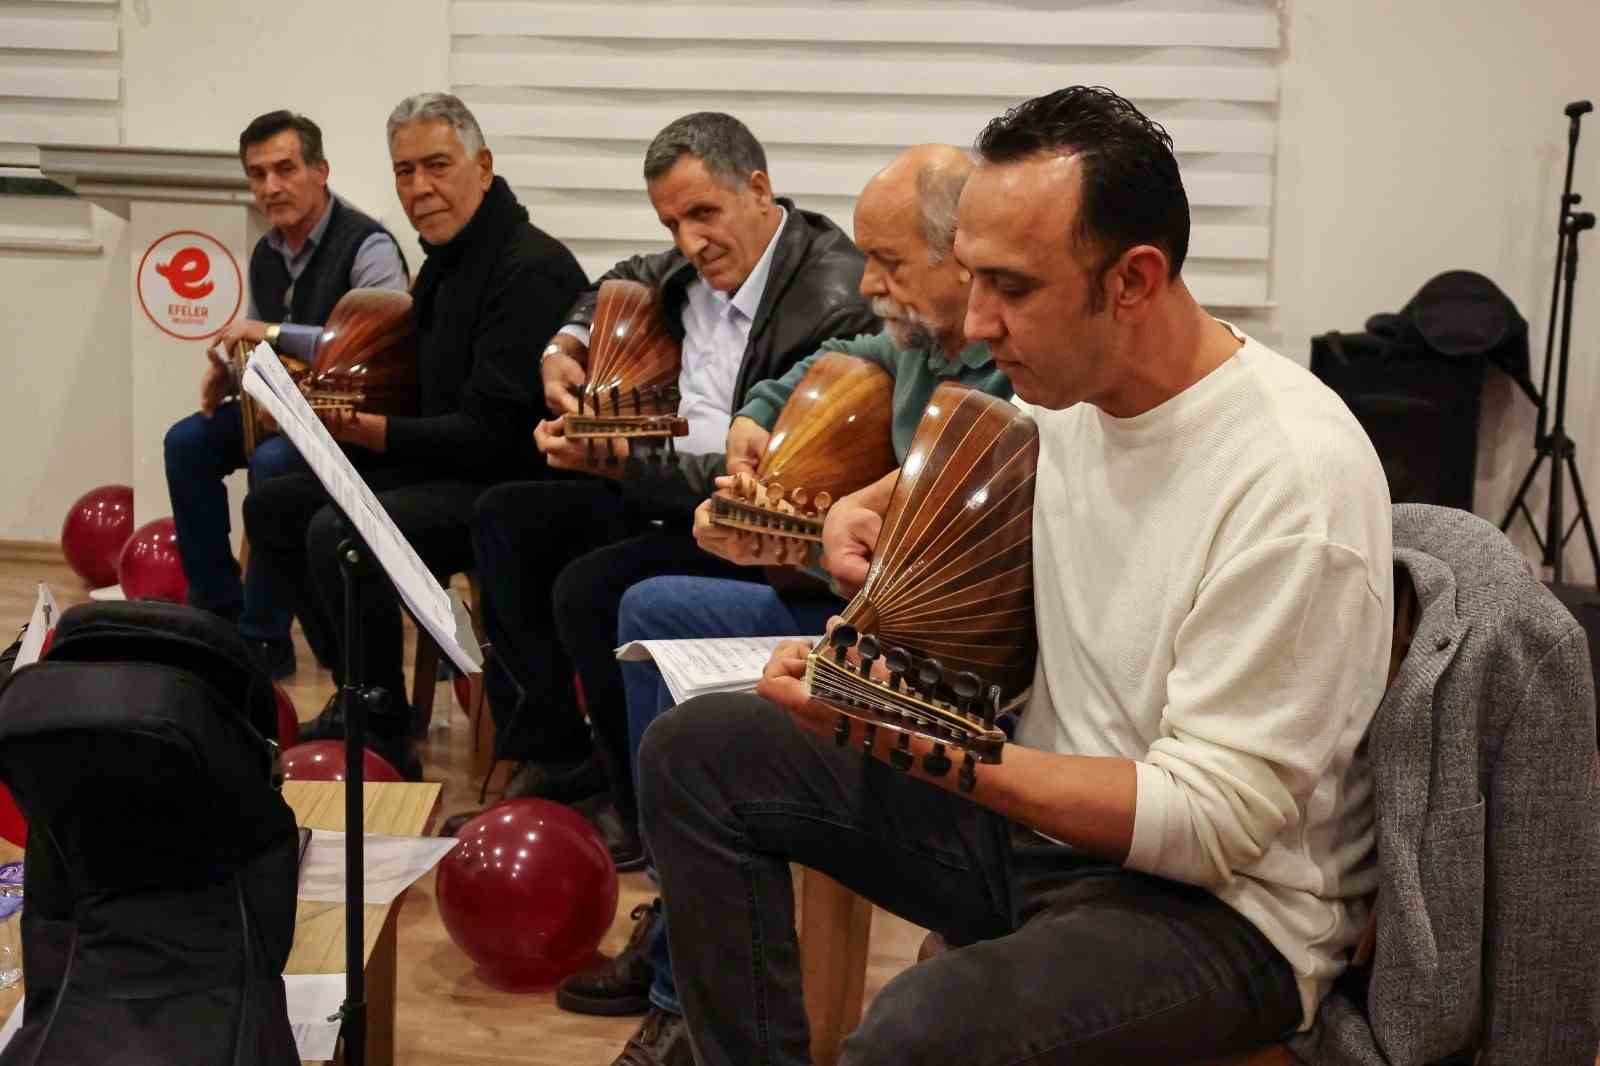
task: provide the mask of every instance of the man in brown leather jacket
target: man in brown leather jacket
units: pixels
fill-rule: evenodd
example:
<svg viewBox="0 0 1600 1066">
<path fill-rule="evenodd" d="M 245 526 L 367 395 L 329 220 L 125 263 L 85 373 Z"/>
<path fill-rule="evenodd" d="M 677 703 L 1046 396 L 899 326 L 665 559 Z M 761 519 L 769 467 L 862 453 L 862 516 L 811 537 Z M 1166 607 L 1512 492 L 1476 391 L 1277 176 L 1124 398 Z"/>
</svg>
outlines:
<svg viewBox="0 0 1600 1066">
<path fill-rule="evenodd" d="M 691 533 L 693 511 L 702 498 L 673 466 L 626 456 L 614 466 L 589 466 L 584 450 L 564 439 L 561 416 L 577 408 L 572 387 L 582 384 L 598 285 L 583 293 L 541 357 L 541 375 L 553 420 L 540 424 L 535 437 L 549 467 L 575 473 L 497 487 L 479 499 L 472 524 L 484 620 L 492 648 L 485 684 L 497 727 L 497 755 L 523 761 L 507 792 L 576 802 L 602 793 L 608 781 L 579 708 L 572 676 L 579 674 L 602 758 L 615 758 L 622 771 L 611 775 L 617 813 L 601 799 L 585 805 L 624 868 L 639 863 L 621 679 L 613 657 L 617 607 L 623 592 L 639 579 L 666 573 L 759 579 L 760 573 L 726 563 L 698 550 Z M 655 287 L 665 323 L 683 341 L 679 411 L 690 423 L 690 435 L 675 443 L 686 454 L 723 453 L 730 419 L 754 384 L 781 375 L 831 337 L 878 331 L 878 323 L 858 289 L 865 261 L 846 234 L 825 217 L 774 195 L 762 146 L 744 125 L 730 115 L 704 112 L 687 115 L 666 126 L 648 148 L 643 166 L 648 195 L 675 248 L 623 261 L 601 279 L 626 278 Z"/>
</svg>

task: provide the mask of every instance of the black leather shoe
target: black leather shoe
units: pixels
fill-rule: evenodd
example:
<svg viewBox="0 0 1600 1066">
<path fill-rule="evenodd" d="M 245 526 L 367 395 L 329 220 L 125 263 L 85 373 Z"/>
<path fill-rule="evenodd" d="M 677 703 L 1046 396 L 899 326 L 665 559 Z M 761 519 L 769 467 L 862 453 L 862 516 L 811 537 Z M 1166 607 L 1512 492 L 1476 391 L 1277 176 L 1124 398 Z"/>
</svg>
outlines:
<svg viewBox="0 0 1600 1066">
<path fill-rule="evenodd" d="M 408 707 L 398 712 L 390 710 L 369 715 L 364 746 L 386 760 L 408 781 L 422 781 L 422 767 L 409 732 Z M 309 721 L 302 723 L 297 731 L 296 744 L 319 740 L 345 740 L 345 731 L 340 694 L 337 690 L 317 715 Z"/>
<path fill-rule="evenodd" d="M 296 734 L 296 743 L 305 743 L 317 740 L 344 739 L 344 726 L 340 692 L 336 689 L 319 713 L 313 718 L 300 724 Z"/>
<path fill-rule="evenodd" d="M 607 846 L 618 872 L 627 872 L 645 867 L 645 858 L 636 822 L 624 818 L 611 800 L 609 794 L 602 794 L 571 805 L 579 813 L 593 826 Z"/>
<path fill-rule="evenodd" d="M 613 1062 L 612 1066 L 695 1066 L 695 1060 L 684 1016 L 652 1007 L 636 1032 L 628 1041 L 621 1055 Z"/>
<path fill-rule="evenodd" d="M 606 791 L 610 785 L 604 769 L 597 757 L 592 754 L 574 762 L 523 762 L 510 779 L 503 794 L 505 799 L 535 797 L 565 803 L 574 803 Z"/>
<path fill-rule="evenodd" d="M 296 657 L 293 642 L 289 640 L 259 641 L 251 640 L 247 642 L 261 662 L 272 680 L 277 681 L 293 675 L 296 671 Z"/>
<path fill-rule="evenodd" d="M 630 914 L 636 923 L 623 950 L 601 967 L 571 975 L 561 981 L 557 988 L 556 999 L 558 1006 L 570 1012 L 589 1015 L 615 1016 L 645 1013 L 650 1007 L 648 995 L 654 976 L 648 955 L 660 922 L 660 898 L 650 903 L 637 905 Z"/>
</svg>

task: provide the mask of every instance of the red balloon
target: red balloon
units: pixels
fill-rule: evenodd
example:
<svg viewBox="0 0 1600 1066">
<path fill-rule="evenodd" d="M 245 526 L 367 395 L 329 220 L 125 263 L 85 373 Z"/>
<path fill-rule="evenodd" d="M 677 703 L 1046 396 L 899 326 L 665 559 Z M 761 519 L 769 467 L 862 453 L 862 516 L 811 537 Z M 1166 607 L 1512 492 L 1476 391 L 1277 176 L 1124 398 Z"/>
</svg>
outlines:
<svg viewBox="0 0 1600 1066">
<path fill-rule="evenodd" d="M 280 749 L 286 751 L 295 745 L 299 723 L 297 713 L 292 701 L 281 685 L 273 684 L 277 715 L 278 742 Z"/>
<path fill-rule="evenodd" d="M 316 740 L 287 748 L 280 757 L 285 780 L 328 781 L 345 781 L 346 749 L 344 742 L 336 740 Z M 390 763 L 369 749 L 363 748 L 363 776 L 366 781 L 383 782 L 401 782 L 406 780 Z"/>
<path fill-rule="evenodd" d="M 178 552 L 175 526 L 172 518 L 166 517 L 148 523 L 138 528 L 123 546 L 117 568 L 117 576 L 126 597 L 131 600 L 154 599 L 183 603 L 187 595 L 187 582 Z"/>
<path fill-rule="evenodd" d="M 618 897 L 618 875 L 604 842 L 582 816 L 566 806 L 533 797 L 502 802 L 467 822 L 456 834 L 460 842 L 440 863 L 436 884 L 437 903 L 445 928 L 458 947 L 475 962 L 487 984 L 507 991 L 529 991 L 551 987 L 590 960 L 614 919 Z"/>
<path fill-rule="evenodd" d="M 20 847 L 26 847 L 28 833 L 27 822 L 17 806 L 8 788 L 0 783 L 0 837 Z"/>
<path fill-rule="evenodd" d="M 93 589 L 117 583 L 117 564 L 120 553 L 133 531 L 133 491 L 126 485 L 102 485 L 87 492 L 73 504 L 63 522 L 61 533 L 61 547 L 69 566 Z"/>
</svg>

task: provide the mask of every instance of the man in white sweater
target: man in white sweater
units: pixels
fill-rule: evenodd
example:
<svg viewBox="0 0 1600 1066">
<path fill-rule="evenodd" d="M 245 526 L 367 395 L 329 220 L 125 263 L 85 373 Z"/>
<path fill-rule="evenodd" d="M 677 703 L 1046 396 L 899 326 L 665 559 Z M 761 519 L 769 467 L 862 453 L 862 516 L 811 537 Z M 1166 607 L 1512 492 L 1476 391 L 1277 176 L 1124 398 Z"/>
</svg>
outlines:
<svg viewBox="0 0 1600 1066">
<path fill-rule="evenodd" d="M 999 764 L 981 764 L 970 796 L 958 793 L 956 775 L 895 774 L 882 736 L 872 756 L 831 744 L 837 712 L 809 700 L 802 680 L 804 645 L 779 649 L 756 698 L 711 696 L 671 711 L 647 733 L 640 759 L 644 822 L 674 919 L 670 935 L 679 988 L 701 1065 L 808 1062 L 787 862 L 812 865 L 957 946 L 889 982 L 844 1050 L 844 1063 L 1176 1063 L 1247 1050 L 1305 1025 L 1360 934 L 1375 883 L 1370 782 L 1360 742 L 1382 695 L 1390 649 L 1392 578 L 1389 497 L 1373 447 L 1341 401 L 1301 368 L 1204 313 L 1181 280 L 1190 216 L 1169 137 L 1126 101 L 1103 89 L 1070 88 L 1025 103 L 988 125 L 977 142 L 982 161 L 963 194 L 955 255 L 973 275 L 966 334 L 988 343 L 1041 432 L 1032 539 L 1039 660 L 1030 702 Z M 825 536 L 829 568 L 843 587 L 864 579 L 892 478 L 834 506 Z"/>
</svg>

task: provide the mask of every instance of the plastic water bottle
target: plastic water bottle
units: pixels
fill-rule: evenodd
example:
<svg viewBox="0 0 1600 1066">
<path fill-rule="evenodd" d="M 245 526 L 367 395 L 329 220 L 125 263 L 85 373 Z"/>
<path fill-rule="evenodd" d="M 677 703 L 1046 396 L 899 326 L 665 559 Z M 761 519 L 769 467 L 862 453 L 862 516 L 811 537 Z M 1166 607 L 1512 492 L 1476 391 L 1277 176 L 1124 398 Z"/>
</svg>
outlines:
<svg viewBox="0 0 1600 1066">
<path fill-rule="evenodd" d="M 24 864 L 20 861 L 0 865 L 0 989 L 7 989 L 17 984 L 23 976 L 20 918 L 23 901 L 24 879 Z"/>
</svg>

